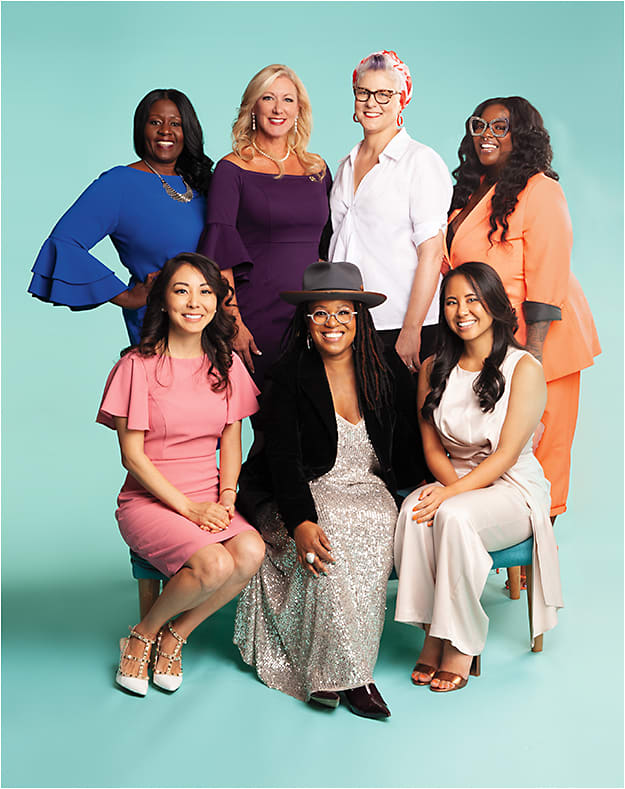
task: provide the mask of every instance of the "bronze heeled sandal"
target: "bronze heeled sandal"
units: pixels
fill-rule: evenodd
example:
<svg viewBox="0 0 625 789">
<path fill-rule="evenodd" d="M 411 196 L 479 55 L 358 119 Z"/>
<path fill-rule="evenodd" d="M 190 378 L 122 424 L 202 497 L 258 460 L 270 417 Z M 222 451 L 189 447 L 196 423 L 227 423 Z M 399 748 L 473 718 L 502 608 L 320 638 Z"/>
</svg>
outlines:
<svg viewBox="0 0 625 789">
<path fill-rule="evenodd" d="M 120 661 L 115 680 L 118 685 L 124 689 L 141 696 L 145 696 L 148 688 L 147 667 L 149 662 L 150 650 L 155 641 L 144 636 L 133 628 L 130 628 L 130 633 L 129 637 L 120 639 Z M 143 652 L 140 658 L 128 653 L 128 648 L 131 638 L 135 638 L 144 644 Z M 137 674 L 132 674 L 122 671 L 122 663 L 125 659 L 139 663 Z"/>
<path fill-rule="evenodd" d="M 445 688 L 433 687 L 430 683 L 430 689 L 432 692 L 443 693 L 450 692 L 464 688 L 468 682 L 468 677 L 465 678 L 458 674 L 442 670 L 437 670 L 431 679 L 436 679 L 451 683 L 453 687 Z M 481 663 L 479 655 L 474 655 L 472 661 L 469 673 L 470 676 L 479 676 L 481 671 Z"/>
<path fill-rule="evenodd" d="M 166 653 L 161 648 L 164 626 L 159 632 L 157 637 L 154 661 L 153 678 L 153 683 L 162 689 L 172 692 L 176 691 L 182 684 L 182 679 L 181 650 L 183 645 L 187 644 L 186 640 L 176 632 L 169 621 L 166 626 L 177 642 L 172 654 Z M 156 668 L 159 658 L 164 658 L 169 660 L 165 671 L 160 671 Z M 171 674 L 174 663 L 180 663 L 180 671 L 178 675 Z"/>
<path fill-rule="evenodd" d="M 411 674 L 411 680 L 414 685 L 419 686 L 424 686 L 429 685 L 434 676 L 437 671 L 435 667 L 423 663 L 417 662 L 415 665 Z M 426 681 L 419 680 L 417 677 L 418 674 L 424 674 L 429 675 L 429 679 Z"/>
</svg>

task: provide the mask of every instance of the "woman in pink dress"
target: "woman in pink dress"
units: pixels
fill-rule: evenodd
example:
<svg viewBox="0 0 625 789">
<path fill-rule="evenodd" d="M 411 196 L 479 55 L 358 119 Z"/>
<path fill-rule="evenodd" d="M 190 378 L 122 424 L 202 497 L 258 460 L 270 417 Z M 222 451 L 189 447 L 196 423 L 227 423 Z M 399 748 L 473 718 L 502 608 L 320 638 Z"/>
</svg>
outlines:
<svg viewBox="0 0 625 789">
<path fill-rule="evenodd" d="M 258 391 L 239 358 L 232 354 L 231 344 L 235 329 L 234 320 L 225 308 L 233 292 L 213 262 L 198 254 L 183 253 L 168 261 L 154 282 L 148 301 L 141 342 L 125 353 L 109 374 L 97 420 L 118 432 L 123 465 L 129 472 L 118 499 L 117 519 L 121 533 L 128 546 L 170 578 L 161 595 L 146 615 L 120 643 L 121 655 L 116 681 L 124 689 L 144 696 L 148 687 L 147 671 L 152 647 L 156 642 L 153 683 L 172 692 L 182 684 L 181 649 L 192 630 L 236 595 L 255 574 L 264 556 L 263 538 L 235 511 L 236 490 L 241 462 L 241 419 L 256 412 Z M 220 440 L 220 468 L 216 467 L 216 447 Z"/>
</svg>

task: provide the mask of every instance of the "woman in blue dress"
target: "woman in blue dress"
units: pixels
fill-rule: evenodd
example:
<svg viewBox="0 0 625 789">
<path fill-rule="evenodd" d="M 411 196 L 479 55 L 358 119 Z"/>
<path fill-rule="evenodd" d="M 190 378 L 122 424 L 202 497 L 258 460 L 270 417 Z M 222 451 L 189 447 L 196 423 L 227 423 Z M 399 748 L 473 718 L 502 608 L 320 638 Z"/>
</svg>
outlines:
<svg viewBox="0 0 625 789">
<path fill-rule="evenodd" d="M 127 166 L 118 166 L 106 171 L 86 189 L 61 218 L 41 249 L 35 263 L 29 292 L 39 299 L 75 310 L 90 309 L 109 301 L 121 307 L 131 343 L 139 342 L 146 300 L 152 280 L 167 260 L 182 252 L 195 252 L 203 228 L 206 206 L 205 197 L 211 176 L 212 160 L 203 153 L 203 133 L 192 105 L 186 95 L 174 89 L 156 89 L 147 94 L 138 105 L 134 117 L 134 147 L 140 160 Z M 121 281 L 114 272 L 90 254 L 89 250 L 107 235 L 111 238 L 122 262 L 131 274 L 128 284 Z"/>
</svg>

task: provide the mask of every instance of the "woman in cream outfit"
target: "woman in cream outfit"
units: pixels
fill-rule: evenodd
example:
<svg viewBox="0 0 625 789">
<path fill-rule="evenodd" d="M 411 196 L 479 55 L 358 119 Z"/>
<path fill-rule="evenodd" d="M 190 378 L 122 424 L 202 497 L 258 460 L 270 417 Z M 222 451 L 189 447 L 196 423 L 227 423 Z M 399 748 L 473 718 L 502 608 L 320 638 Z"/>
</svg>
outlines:
<svg viewBox="0 0 625 789">
<path fill-rule="evenodd" d="M 550 502 L 549 485 L 532 450 L 532 438 L 546 403 L 546 388 L 542 366 L 513 339 L 517 321 L 499 276 L 485 263 L 466 263 L 446 275 L 441 288 L 439 338 L 436 356 L 425 361 L 419 377 L 418 403 L 425 456 L 437 482 L 417 489 L 404 501 L 398 522 L 395 543 L 395 561 L 399 577 L 395 619 L 425 628 L 428 634 L 411 679 L 440 693 L 464 687 L 473 659 L 483 650 L 489 621 L 479 601 L 492 563 L 488 551 L 500 550 L 534 536 L 532 638 L 555 626 L 557 609 L 562 606 L 557 549 L 549 517 Z"/>
</svg>

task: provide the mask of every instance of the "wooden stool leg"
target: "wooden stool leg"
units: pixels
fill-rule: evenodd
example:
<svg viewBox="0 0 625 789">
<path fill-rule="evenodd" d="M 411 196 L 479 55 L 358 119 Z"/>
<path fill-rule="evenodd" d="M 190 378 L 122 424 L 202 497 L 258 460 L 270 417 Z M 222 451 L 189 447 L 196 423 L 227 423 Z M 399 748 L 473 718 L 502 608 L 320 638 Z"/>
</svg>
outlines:
<svg viewBox="0 0 625 789">
<path fill-rule="evenodd" d="M 507 568 L 507 573 L 509 586 L 510 598 L 514 600 L 520 599 L 521 579 L 521 570 L 520 565 L 516 567 L 511 567 Z"/>
<path fill-rule="evenodd" d="M 531 636 L 531 629 L 533 605 L 532 583 L 533 579 L 533 569 L 532 565 L 527 565 L 525 569 L 527 581 L 528 607 L 528 611 L 530 627 L 530 638 Z M 541 652 L 543 649 L 543 634 L 539 634 L 534 640 L 534 645 L 532 648 L 532 652 Z"/>
<path fill-rule="evenodd" d="M 140 618 L 143 619 L 160 595 L 160 581 L 155 579 L 138 579 L 139 602 L 140 612 Z"/>
</svg>

